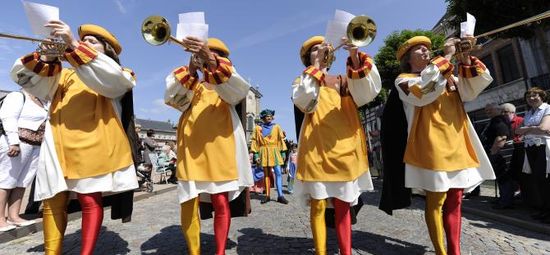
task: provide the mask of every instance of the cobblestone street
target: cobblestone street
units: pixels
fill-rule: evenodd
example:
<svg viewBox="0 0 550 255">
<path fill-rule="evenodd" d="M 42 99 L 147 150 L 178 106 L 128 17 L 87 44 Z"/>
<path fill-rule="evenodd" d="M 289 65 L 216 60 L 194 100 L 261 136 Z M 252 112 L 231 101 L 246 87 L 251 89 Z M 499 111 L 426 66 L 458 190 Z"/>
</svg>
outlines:
<svg viewBox="0 0 550 255">
<path fill-rule="evenodd" d="M 186 246 L 179 227 L 179 207 L 177 203 L 176 190 L 136 202 L 132 222 L 124 224 L 109 219 L 110 211 L 106 211 L 104 223 L 96 249 L 96 254 L 186 254 Z M 309 209 L 301 207 L 291 195 L 286 196 L 291 203 L 285 205 L 273 202 L 261 206 L 259 198 L 253 195 L 252 204 L 252 214 L 246 218 L 234 218 L 230 229 L 227 254 L 313 254 L 313 243 L 309 227 Z M 392 217 L 377 209 L 379 192 L 368 193 L 368 205 L 364 206 L 358 217 L 359 222 L 353 226 L 353 254 L 433 254 L 423 216 L 423 200 L 415 197 L 412 208 L 396 211 Z M 462 254 L 550 254 L 550 236 L 491 221 L 465 213 L 463 219 Z M 0 254 L 43 253 L 42 231 L 0 245 Z M 64 243 L 64 254 L 79 254 L 80 219 L 69 222 Z M 201 238 L 203 254 L 214 254 L 213 220 L 201 221 Z M 337 244 L 335 231 L 328 229 L 328 246 L 329 254 L 337 254 Z"/>
</svg>

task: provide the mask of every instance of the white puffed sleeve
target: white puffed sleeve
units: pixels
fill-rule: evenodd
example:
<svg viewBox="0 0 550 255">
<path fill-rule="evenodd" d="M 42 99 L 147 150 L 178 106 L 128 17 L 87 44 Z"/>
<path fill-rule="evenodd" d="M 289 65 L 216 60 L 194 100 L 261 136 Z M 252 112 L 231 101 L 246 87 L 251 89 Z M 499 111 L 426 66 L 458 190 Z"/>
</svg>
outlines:
<svg viewBox="0 0 550 255">
<path fill-rule="evenodd" d="M 489 71 L 481 61 L 474 57 L 471 58 L 472 65 L 468 66 L 464 65 L 459 65 L 459 75 L 457 85 L 458 90 L 460 94 L 461 98 L 464 102 L 474 100 L 486 87 L 490 85 L 493 79 Z"/>
<path fill-rule="evenodd" d="M 226 82 L 219 84 L 215 86 L 215 90 L 223 101 L 224 101 L 231 105 L 235 105 L 242 101 L 247 95 L 249 90 L 250 90 L 250 86 L 248 82 L 243 79 L 236 71 L 235 68 L 232 68 L 232 72 L 230 77 Z"/>
<path fill-rule="evenodd" d="M 96 51 L 82 44 L 73 51 L 64 55 L 68 61 L 75 69 L 76 73 L 86 86 L 98 93 L 108 98 L 119 98 L 134 87 L 136 83 L 133 73 L 129 70 L 123 68 L 111 58 L 104 54 Z"/>
<path fill-rule="evenodd" d="M 166 104 L 184 113 L 189 107 L 194 95 L 194 92 L 180 83 L 180 82 L 177 78 L 174 72 L 168 75 L 165 80 L 166 82 L 166 88 L 164 98 Z"/>
<path fill-rule="evenodd" d="M 11 79 L 32 95 L 50 102 L 57 89 L 59 80 L 61 75 L 61 62 L 57 61 L 53 62 L 42 62 L 39 58 L 38 53 L 33 53 L 18 59 L 17 59 L 12 67 L 10 74 Z"/>
<path fill-rule="evenodd" d="M 320 88 L 319 80 L 312 75 L 305 73 L 299 77 L 295 79 L 292 85 L 292 101 L 301 111 L 306 113 L 310 113 L 314 112 L 318 103 L 318 100 Z"/>
<path fill-rule="evenodd" d="M 447 82 L 446 78 L 441 74 L 437 66 L 430 64 L 422 71 L 420 77 L 414 77 L 406 75 L 401 75 L 396 79 L 395 84 L 401 100 L 409 104 L 416 106 L 423 106 L 431 103 L 439 97 L 445 89 Z"/>
</svg>

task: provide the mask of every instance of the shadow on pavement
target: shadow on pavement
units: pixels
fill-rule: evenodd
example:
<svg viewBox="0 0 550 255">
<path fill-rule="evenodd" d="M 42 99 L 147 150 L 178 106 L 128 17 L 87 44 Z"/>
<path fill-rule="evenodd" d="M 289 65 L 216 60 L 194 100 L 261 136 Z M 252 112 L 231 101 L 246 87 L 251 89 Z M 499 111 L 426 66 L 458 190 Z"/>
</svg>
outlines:
<svg viewBox="0 0 550 255">
<path fill-rule="evenodd" d="M 108 230 L 105 226 L 101 227 L 101 228 L 97 243 L 93 254 L 129 254 L 128 242 L 121 238 L 118 233 Z M 81 242 L 81 231 L 79 230 L 71 234 L 65 235 L 63 242 L 63 254 L 80 254 Z M 44 245 L 42 244 L 28 249 L 27 252 L 44 252 Z M 104 247 L 109 247 L 109 250 L 101 249 Z M 116 243 L 116 245 L 112 245 L 112 243 Z M 107 244 L 104 243 L 111 243 Z"/>
<path fill-rule="evenodd" d="M 389 237 L 361 231 L 353 231 L 352 236 L 352 245 L 354 250 L 359 250 L 367 252 L 369 254 L 378 254 L 382 255 L 391 254 L 425 254 L 429 247 L 407 242 L 402 240 Z"/>
<path fill-rule="evenodd" d="M 150 238 L 141 245 L 140 248 L 142 254 L 187 254 L 187 245 L 182 233 L 179 225 L 174 225 L 163 228 L 159 234 L 158 233 Z M 216 247 L 214 235 L 202 233 L 200 234 L 201 250 L 201 254 L 214 254 Z M 237 243 L 228 239 L 226 246 L 226 250 L 235 247 Z"/>
<path fill-rule="evenodd" d="M 237 254 L 314 254 L 313 249 L 313 240 L 309 238 L 295 237 L 285 237 L 264 233 L 262 229 L 256 228 L 244 228 L 237 230 L 243 234 L 238 238 Z M 327 231 L 327 246 L 328 254 L 333 254 L 337 252 L 333 246 L 337 246 L 335 238 L 330 231 Z"/>
</svg>

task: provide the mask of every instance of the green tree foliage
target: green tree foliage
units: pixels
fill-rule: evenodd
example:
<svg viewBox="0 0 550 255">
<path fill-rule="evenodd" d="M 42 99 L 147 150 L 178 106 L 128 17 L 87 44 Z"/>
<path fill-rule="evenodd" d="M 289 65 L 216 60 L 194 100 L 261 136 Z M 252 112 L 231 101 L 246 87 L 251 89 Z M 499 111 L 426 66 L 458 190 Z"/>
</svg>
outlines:
<svg viewBox="0 0 550 255">
<path fill-rule="evenodd" d="M 460 23 L 466 20 L 466 11 L 476 17 L 476 34 L 481 34 L 539 14 L 544 12 L 550 10 L 550 1 L 546 0 L 454 0 L 445 0 L 448 4 L 447 9 L 449 16 L 445 25 L 460 32 Z M 535 35 L 536 30 L 538 27 L 550 25 L 549 19 L 540 23 L 534 23 L 528 26 L 524 26 L 518 27 L 501 32 L 492 37 L 499 37 L 508 38 L 515 37 L 530 38 Z"/>
<path fill-rule="evenodd" d="M 411 38 L 418 35 L 423 35 L 429 37 L 432 42 L 432 49 L 435 50 L 442 48 L 444 41 L 444 36 L 435 34 L 427 30 L 403 30 L 394 32 L 384 39 L 384 46 L 380 48 L 374 59 L 382 80 L 383 89 L 385 88 L 383 101 L 377 97 L 374 101 L 380 101 L 384 102 L 388 94 L 388 90 L 393 88 L 396 77 L 400 74 L 399 63 L 396 58 L 396 53 L 398 48 L 402 43 Z"/>
</svg>

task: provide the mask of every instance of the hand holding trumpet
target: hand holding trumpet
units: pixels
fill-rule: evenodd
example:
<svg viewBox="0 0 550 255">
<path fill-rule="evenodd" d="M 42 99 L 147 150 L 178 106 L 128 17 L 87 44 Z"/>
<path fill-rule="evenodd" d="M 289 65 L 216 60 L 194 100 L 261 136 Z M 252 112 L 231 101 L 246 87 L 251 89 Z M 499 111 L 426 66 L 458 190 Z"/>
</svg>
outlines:
<svg viewBox="0 0 550 255">
<path fill-rule="evenodd" d="M 192 53 L 189 65 L 191 71 L 195 73 L 205 64 L 207 65 L 208 69 L 213 70 L 217 68 L 216 60 L 214 54 L 210 50 L 206 42 L 202 40 L 191 36 L 182 39 L 182 44 L 185 48 L 185 51 Z"/>
<path fill-rule="evenodd" d="M 471 65 L 470 57 L 470 53 L 473 48 L 476 44 L 476 38 L 470 35 L 469 35 L 461 39 L 455 38 L 450 38 L 445 41 L 443 52 L 444 52 L 444 57 L 449 60 L 454 56 L 455 56 L 459 63 L 466 65 Z"/>
</svg>

